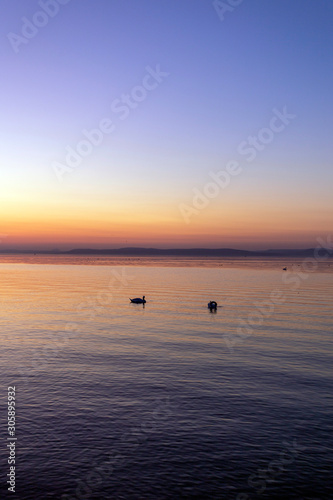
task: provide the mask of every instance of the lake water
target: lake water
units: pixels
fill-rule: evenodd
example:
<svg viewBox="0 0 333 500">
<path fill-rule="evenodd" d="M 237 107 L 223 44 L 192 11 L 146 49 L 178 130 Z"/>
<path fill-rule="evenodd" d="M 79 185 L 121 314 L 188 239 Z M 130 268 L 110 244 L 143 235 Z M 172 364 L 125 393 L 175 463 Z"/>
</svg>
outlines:
<svg viewBox="0 0 333 500">
<path fill-rule="evenodd" d="M 0 272 L 1 306 L 1 419 L 2 423 L 1 498 L 37 499 L 226 499 L 231 500 L 268 499 L 329 499 L 333 497 L 332 462 L 333 268 L 327 261 L 319 264 L 318 269 L 305 272 L 301 261 L 288 261 L 288 272 L 281 271 L 286 261 L 266 260 L 144 259 L 140 261 L 111 258 L 65 257 L 1 257 Z M 8 458 L 6 416 L 8 386 L 16 387 L 16 495 L 7 491 Z M 129 298 L 144 295 L 147 300 L 145 307 L 129 303 Z M 206 308 L 208 300 L 216 300 L 219 306 L 215 314 Z"/>
</svg>

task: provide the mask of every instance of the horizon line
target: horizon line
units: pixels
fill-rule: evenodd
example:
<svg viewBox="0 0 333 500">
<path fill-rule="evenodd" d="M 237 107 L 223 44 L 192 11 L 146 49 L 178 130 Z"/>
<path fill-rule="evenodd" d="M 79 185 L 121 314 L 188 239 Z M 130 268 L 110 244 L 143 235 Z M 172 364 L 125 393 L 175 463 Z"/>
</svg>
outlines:
<svg viewBox="0 0 333 500">
<path fill-rule="evenodd" d="M 294 255 L 310 255 L 314 253 L 315 248 L 282 248 L 276 249 L 254 250 L 239 249 L 228 247 L 217 247 L 213 248 L 209 247 L 171 248 L 139 247 L 130 247 L 108 248 L 103 249 L 97 248 L 78 247 L 67 250 L 54 249 L 50 250 L 44 249 L 22 249 L 18 248 L 4 249 L 0 249 L 0 254 L 30 254 L 75 255 L 79 254 L 84 255 L 92 254 L 99 255 L 107 254 L 136 255 L 176 255 L 209 256 L 265 256 L 287 256 L 287 254 Z"/>
</svg>

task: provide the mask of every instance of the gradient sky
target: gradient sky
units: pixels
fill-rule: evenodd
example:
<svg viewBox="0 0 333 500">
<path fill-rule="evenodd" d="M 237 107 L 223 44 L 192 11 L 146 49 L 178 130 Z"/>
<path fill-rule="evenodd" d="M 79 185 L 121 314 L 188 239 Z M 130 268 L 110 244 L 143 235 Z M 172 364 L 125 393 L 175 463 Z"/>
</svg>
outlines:
<svg viewBox="0 0 333 500">
<path fill-rule="evenodd" d="M 69 249 L 75 247 L 111 248 L 125 246 L 186 247 L 228 247 L 253 249 L 316 246 L 316 238 L 331 233 L 333 209 L 332 135 L 333 115 L 332 87 L 333 3 L 329 0 L 245 0 L 220 17 L 210 0 L 71 0 L 60 5 L 57 0 L 3 0 L 0 24 L 2 74 L 0 99 L 1 103 L 0 239 L 2 248 Z M 83 130 L 97 129 L 103 119 L 112 120 L 112 132 L 103 134 L 101 144 L 93 146 L 77 167 L 60 175 L 57 165 L 66 165 L 66 148 L 75 148 L 84 138 Z M 200 207 L 193 205 L 196 190 L 202 193 L 211 180 L 209 173 L 224 170 L 229 161 L 237 161 L 242 170 Z M 278 132 L 260 136 L 269 140 L 253 155 L 244 153 L 247 140 L 269 126 L 276 110 L 282 112 L 284 107 L 295 117 Z M 124 109 L 119 111 L 119 101 L 133 92 L 139 97 Z M 158 66 L 165 75 L 159 82 L 145 75 Z M 136 88 L 144 81 L 156 88 L 143 92 Z M 25 19 L 43 25 L 30 32 Z M 44 2 L 46 10 L 53 8 L 53 17 L 39 13 Z M 184 210 L 191 215 L 184 218 Z"/>
</svg>

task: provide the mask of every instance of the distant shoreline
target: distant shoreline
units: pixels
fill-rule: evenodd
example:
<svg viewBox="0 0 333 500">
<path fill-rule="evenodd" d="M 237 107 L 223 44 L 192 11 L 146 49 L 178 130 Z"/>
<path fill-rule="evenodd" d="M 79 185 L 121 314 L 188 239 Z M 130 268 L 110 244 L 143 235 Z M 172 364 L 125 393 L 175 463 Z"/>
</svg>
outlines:
<svg viewBox="0 0 333 500">
<path fill-rule="evenodd" d="M 48 255 L 71 256 L 87 256 L 91 255 L 95 256 L 152 257 L 160 257 L 164 256 L 168 257 L 232 257 L 230 258 L 263 257 L 277 258 L 300 257 L 304 258 L 313 256 L 315 252 L 316 248 L 302 249 L 276 249 L 260 251 L 240 250 L 236 249 L 224 248 L 213 249 L 209 248 L 170 249 L 145 248 L 137 247 L 127 247 L 129 248 L 109 249 L 99 249 L 79 248 L 66 251 L 30 250 L 0 250 L 0 254 L 11 255 Z M 333 257 L 331 254 L 329 258 Z"/>
</svg>

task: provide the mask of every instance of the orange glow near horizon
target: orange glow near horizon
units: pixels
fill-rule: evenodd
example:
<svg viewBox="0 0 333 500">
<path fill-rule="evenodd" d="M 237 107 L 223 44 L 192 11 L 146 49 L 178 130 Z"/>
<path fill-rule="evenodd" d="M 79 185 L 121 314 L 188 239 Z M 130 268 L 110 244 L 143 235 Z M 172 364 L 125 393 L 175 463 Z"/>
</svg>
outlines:
<svg viewBox="0 0 333 500">
<path fill-rule="evenodd" d="M 187 248 L 191 247 L 256 249 L 279 248 L 309 248 L 316 245 L 316 238 L 330 234 L 331 220 L 330 201 L 324 197 L 311 200 L 311 204 L 306 200 L 295 197 L 291 187 L 287 191 L 276 185 L 265 189 L 259 184 L 250 189 L 246 189 L 246 178 L 238 179 L 203 208 L 191 212 L 186 222 L 179 206 L 194 207 L 190 188 L 184 187 L 173 193 L 168 185 L 158 185 L 158 191 L 145 178 L 135 187 L 110 187 L 106 185 L 88 186 L 87 181 L 74 176 L 69 184 L 61 185 L 45 182 L 45 190 L 37 183 L 32 185 L 27 182 L 30 189 L 24 189 L 23 184 L 15 187 L 15 191 L 8 190 L 4 192 L 0 201 L 0 241 L 0 249 L 31 249 L 42 250 L 53 249 L 68 250 L 74 248 L 115 248 L 132 246 L 166 248 Z"/>
<path fill-rule="evenodd" d="M 20 248 L 25 249 L 66 249 L 83 247 L 96 248 L 114 248 L 128 246 L 155 246 L 160 248 L 203 247 L 226 247 L 256 249 L 279 247 L 301 248 L 314 246 L 317 237 L 329 234 L 329 222 L 323 218 L 321 213 L 313 213 L 308 217 L 304 217 L 304 211 L 297 213 L 269 210 L 263 211 L 257 206 L 248 207 L 229 202 L 216 210 L 216 204 L 209 206 L 191 217 L 188 225 L 183 219 L 176 206 L 155 206 L 153 211 L 149 206 L 137 206 L 133 217 L 133 207 L 123 208 L 117 211 L 115 206 L 101 204 L 94 207 L 79 205 L 73 206 L 41 205 L 36 202 L 27 209 L 17 203 L 1 222 L 2 241 L 1 247 L 12 249 Z"/>
</svg>

